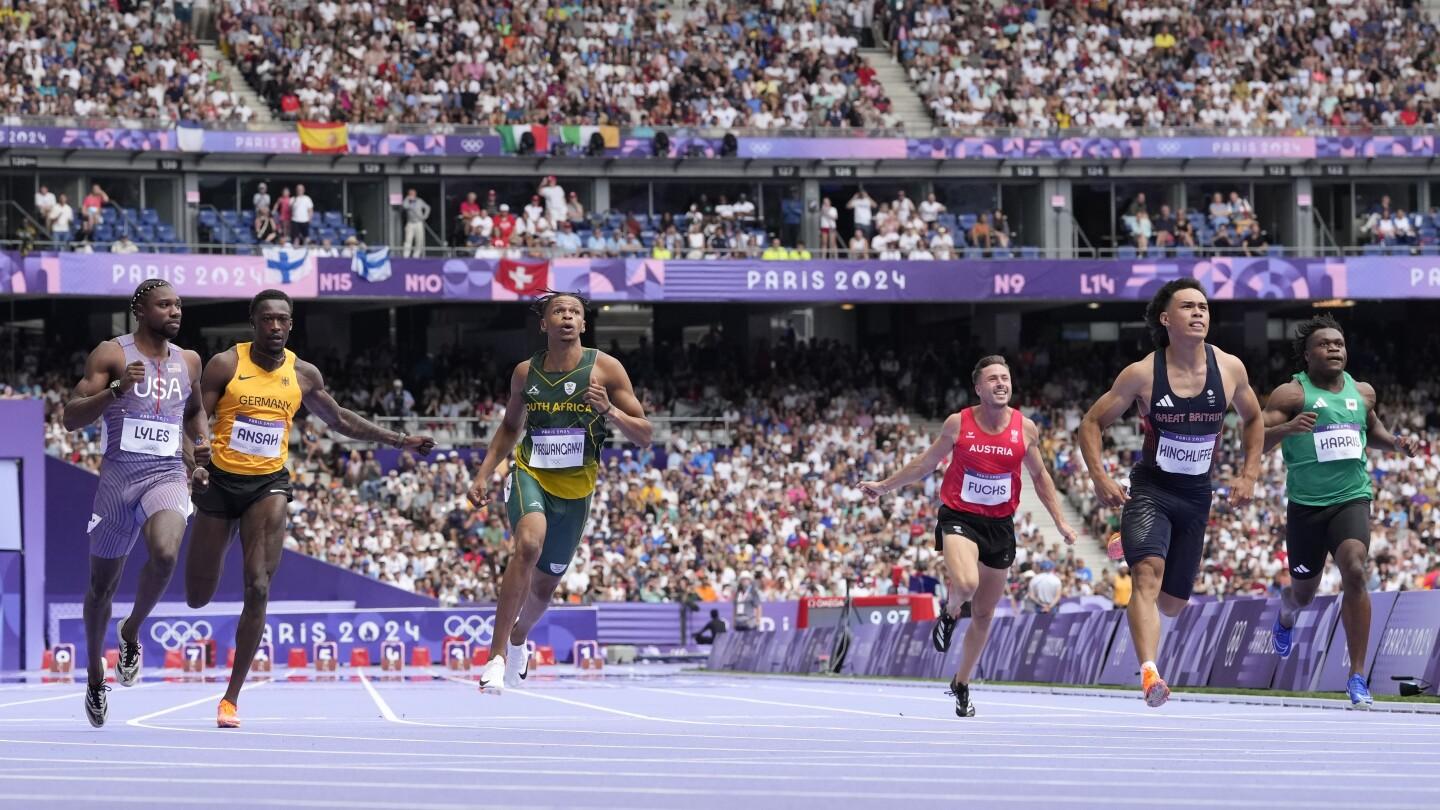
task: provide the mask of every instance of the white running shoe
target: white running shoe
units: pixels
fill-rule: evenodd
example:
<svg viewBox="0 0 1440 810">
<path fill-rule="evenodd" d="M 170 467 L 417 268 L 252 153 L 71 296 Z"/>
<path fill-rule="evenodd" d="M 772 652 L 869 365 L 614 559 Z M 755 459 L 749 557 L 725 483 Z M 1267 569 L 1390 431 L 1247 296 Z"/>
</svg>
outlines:
<svg viewBox="0 0 1440 810">
<path fill-rule="evenodd" d="M 507 649 L 504 673 L 504 684 L 506 688 L 518 688 L 528 675 L 529 653 L 527 645 L 523 644 L 517 645 L 507 642 Z"/>
<path fill-rule="evenodd" d="M 117 682 L 123 687 L 130 687 L 134 685 L 140 673 L 141 663 L 141 645 L 137 642 L 132 644 L 125 641 L 122 634 L 126 619 L 122 619 L 117 622 L 117 634 L 119 650 L 119 659 L 117 665 Z"/>
<path fill-rule="evenodd" d="M 481 673 L 479 680 L 479 689 L 483 692 L 492 692 L 496 694 L 502 693 L 505 685 L 506 658 L 503 656 L 490 658 Z"/>
</svg>

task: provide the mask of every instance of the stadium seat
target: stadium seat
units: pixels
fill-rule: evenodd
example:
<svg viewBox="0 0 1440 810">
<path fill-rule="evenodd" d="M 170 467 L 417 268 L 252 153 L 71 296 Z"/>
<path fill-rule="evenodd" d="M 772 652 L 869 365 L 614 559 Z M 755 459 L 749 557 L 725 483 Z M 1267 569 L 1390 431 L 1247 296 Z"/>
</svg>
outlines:
<svg viewBox="0 0 1440 810">
<path fill-rule="evenodd" d="M 140 220 L 142 224 L 153 225 L 159 224 L 161 221 L 158 211 L 152 208 L 146 208 L 141 210 L 141 216 Z"/>
</svg>

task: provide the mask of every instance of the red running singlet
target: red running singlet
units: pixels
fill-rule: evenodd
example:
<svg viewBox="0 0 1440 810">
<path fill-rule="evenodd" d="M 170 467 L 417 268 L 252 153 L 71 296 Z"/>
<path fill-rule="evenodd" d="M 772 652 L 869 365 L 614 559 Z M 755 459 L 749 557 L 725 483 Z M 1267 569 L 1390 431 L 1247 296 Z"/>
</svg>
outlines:
<svg viewBox="0 0 1440 810">
<path fill-rule="evenodd" d="M 961 412 L 962 420 L 952 459 L 942 483 L 941 497 L 945 505 L 956 511 L 1000 519 L 1012 517 L 1017 510 L 1020 498 L 1020 472 L 1026 450 L 1023 428 L 1024 416 L 1013 408 L 1008 426 L 995 434 L 982 431 L 974 416 L 974 408 L 967 408 Z"/>
</svg>

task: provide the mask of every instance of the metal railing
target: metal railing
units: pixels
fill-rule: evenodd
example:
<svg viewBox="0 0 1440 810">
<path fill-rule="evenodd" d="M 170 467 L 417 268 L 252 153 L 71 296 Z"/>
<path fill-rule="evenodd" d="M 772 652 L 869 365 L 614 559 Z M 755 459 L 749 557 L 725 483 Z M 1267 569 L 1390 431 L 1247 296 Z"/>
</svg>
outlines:
<svg viewBox="0 0 1440 810">
<path fill-rule="evenodd" d="M 425 416 L 387 417 L 374 418 L 377 424 L 409 434 L 423 434 L 432 436 L 440 447 L 475 447 L 490 441 L 500 423 L 499 418 L 459 417 L 429 417 Z M 648 415 L 654 429 L 654 442 L 662 444 L 667 443 L 681 430 L 688 427 L 702 439 L 728 441 L 731 427 L 737 420 L 733 418 L 709 416 Z M 617 431 L 613 431 L 608 441 L 608 446 L 617 447 L 627 445 L 627 440 Z M 335 437 L 342 444 L 371 444 Z"/>
<path fill-rule="evenodd" d="M 1342 245 L 1322 244 L 1312 247 L 1272 245 L 1266 249 L 1197 247 L 1179 254 L 1175 247 L 1159 248 L 1153 245 L 1145 251 L 1130 255 L 1131 246 L 1105 247 L 1078 246 L 1049 248 L 1022 246 L 1000 249 L 956 248 L 948 259 L 879 259 L 872 255 L 853 257 L 847 251 L 835 258 L 822 257 L 819 248 L 811 249 L 811 259 L 765 259 L 758 250 L 705 250 L 699 258 L 692 258 L 688 249 L 668 257 L 667 261 L 693 261 L 723 259 L 748 259 L 763 263 L 783 264 L 798 261 L 880 261 L 919 266 L 931 261 L 979 261 L 1161 258 L 1260 257 L 1374 256 L 1378 247 L 1381 255 L 1440 255 L 1440 245 Z M 585 250 L 569 252 L 553 248 L 524 248 L 478 256 L 474 248 L 426 247 L 423 258 L 540 259 L 569 258 L 654 258 L 651 252 L 598 254 Z M 209 243 L 166 244 L 135 242 L 141 252 L 247 256 L 263 255 L 263 246 Z M 78 241 L 35 240 L 30 243 L 30 252 L 74 252 L 80 244 L 89 244 L 95 253 L 108 253 L 108 245 Z M 354 250 L 335 244 L 328 249 L 312 244 L 308 248 L 318 251 L 317 257 L 350 258 Z M 22 250 L 23 241 L 17 239 L 0 239 L 0 250 Z M 399 244 L 390 246 L 392 258 L 401 258 L 402 248 Z"/>
<path fill-rule="evenodd" d="M 1434 128 L 1303 126 L 1280 128 L 1252 127 L 1133 127 L 1111 128 L 1008 127 L 931 127 L 926 129 L 826 127 L 772 129 L 664 126 L 660 127 L 619 127 L 625 136 L 643 138 L 658 133 L 720 139 L 725 136 L 775 138 L 918 138 L 933 137 L 1044 138 L 1076 137 L 1130 139 L 1134 138 L 1233 137 L 1398 137 L 1433 136 Z M 0 115 L 0 126 L 106 129 L 110 128 L 166 130 L 176 127 L 177 121 L 149 119 Z M 353 134 L 442 135 L 499 135 L 499 128 L 448 124 L 388 124 L 350 123 L 347 129 Z M 294 133 L 295 121 L 248 122 L 219 121 L 205 123 L 205 129 L 215 131 L 264 133 Z"/>
</svg>

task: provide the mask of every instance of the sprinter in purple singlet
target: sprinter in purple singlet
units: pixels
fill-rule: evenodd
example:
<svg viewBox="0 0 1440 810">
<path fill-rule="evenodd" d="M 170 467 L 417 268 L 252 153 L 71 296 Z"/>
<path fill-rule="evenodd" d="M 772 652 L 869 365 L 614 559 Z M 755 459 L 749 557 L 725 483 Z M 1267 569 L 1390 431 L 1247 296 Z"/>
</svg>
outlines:
<svg viewBox="0 0 1440 810">
<path fill-rule="evenodd" d="M 208 461 L 208 420 L 197 383 L 202 365 L 197 352 L 184 350 L 170 343 L 180 329 L 181 301 L 168 282 L 150 279 L 140 284 L 129 304 L 137 322 L 134 332 L 101 343 L 88 357 L 85 373 L 64 410 L 64 426 L 75 431 L 102 417 L 104 456 L 89 527 L 91 584 L 84 603 L 89 683 L 85 699 L 86 715 L 93 726 L 103 726 L 107 711 L 104 644 L 113 599 L 126 560 L 138 537 L 144 535 L 149 557 L 142 571 L 132 612 L 117 626 L 120 650 L 117 679 L 122 686 L 132 686 L 139 675 L 141 646 L 136 632 L 169 584 L 190 512 L 189 470 Z M 191 455 L 185 434 L 194 441 Z"/>
</svg>

